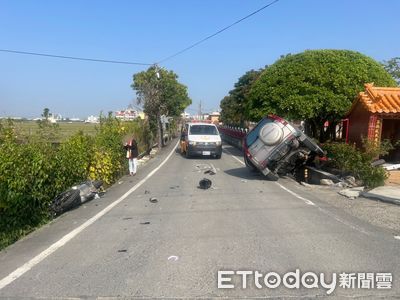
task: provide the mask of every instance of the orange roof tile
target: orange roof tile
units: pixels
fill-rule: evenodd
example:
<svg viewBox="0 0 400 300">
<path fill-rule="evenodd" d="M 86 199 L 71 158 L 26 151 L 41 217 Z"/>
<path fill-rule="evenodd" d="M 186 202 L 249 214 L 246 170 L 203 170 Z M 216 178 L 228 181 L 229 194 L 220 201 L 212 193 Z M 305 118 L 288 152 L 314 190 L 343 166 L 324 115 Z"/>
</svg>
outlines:
<svg viewBox="0 0 400 300">
<path fill-rule="evenodd" d="M 365 85 L 365 91 L 359 93 L 358 99 L 356 100 L 354 104 L 358 101 L 369 111 L 373 113 L 400 113 L 400 87 L 375 87 L 372 82 Z"/>
</svg>

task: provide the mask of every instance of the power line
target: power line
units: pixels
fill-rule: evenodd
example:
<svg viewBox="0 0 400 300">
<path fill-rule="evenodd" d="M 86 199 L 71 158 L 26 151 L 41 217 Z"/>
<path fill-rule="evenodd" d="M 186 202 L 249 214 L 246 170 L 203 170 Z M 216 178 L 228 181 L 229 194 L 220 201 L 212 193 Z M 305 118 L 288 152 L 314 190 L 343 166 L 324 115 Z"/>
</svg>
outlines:
<svg viewBox="0 0 400 300">
<path fill-rule="evenodd" d="M 160 64 L 181 54 L 189 50 L 219 34 L 223 32 L 241 22 L 256 14 L 274 4 L 278 2 L 280 0 L 275 0 L 257 10 L 227 26 L 208 36 L 189 46 L 157 62 L 157 64 Z"/>
<path fill-rule="evenodd" d="M 116 60 L 109 60 L 90 58 L 77 57 L 69 56 L 65 56 L 50 54 L 41 53 L 33 52 L 29 52 L 13 50 L 5 49 L 0 49 L 1 52 L 4 52 L 17 54 L 30 55 L 46 57 L 75 60 L 88 61 L 94 62 L 111 63 L 117 64 L 136 65 L 149 66 L 154 64 L 147 63 L 137 62 L 118 61 Z"/>
</svg>

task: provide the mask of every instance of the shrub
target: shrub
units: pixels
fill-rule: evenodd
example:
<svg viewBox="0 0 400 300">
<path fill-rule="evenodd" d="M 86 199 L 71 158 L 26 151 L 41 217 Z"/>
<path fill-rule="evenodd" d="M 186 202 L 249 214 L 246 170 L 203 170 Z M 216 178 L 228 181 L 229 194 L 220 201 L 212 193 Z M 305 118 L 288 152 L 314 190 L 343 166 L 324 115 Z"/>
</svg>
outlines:
<svg viewBox="0 0 400 300">
<path fill-rule="evenodd" d="M 58 128 L 48 123 L 40 123 L 38 133 L 34 136 L 18 141 L 13 121 L 0 122 L 0 249 L 13 242 L 39 225 L 45 223 L 48 219 L 48 207 L 56 195 L 76 184 L 88 179 L 101 179 L 109 186 L 128 168 L 123 147 L 123 139 L 134 134 L 138 142 L 140 151 L 147 151 L 152 144 L 152 137 L 147 121 L 122 122 L 111 116 L 101 118 L 101 122 L 94 137 L 89 136 L 79 132 L 66 140 L 61 144 L 54 143 Z"/>
<path fill-rule="evenodd" d="M 324 150 L 327 151 L 327 155 L 330 159 L 330 165 L 342 171 L 349 171 L 357 178 L 362 180 L 367 187 L 372 188 L 383 185 L 387 175 L 386 171 L 381 167 L 375 167 L 371 166 L 372 161 L 380 154 L 385 153 L 387 146 L 387 142 L 383 143 L 382 146 L 376 146 L 365 140 L 364 143 L 364 151 L 357 150 L 354 146 L 341 143 L 330 143 L 323 146 Z"/>
</svg>

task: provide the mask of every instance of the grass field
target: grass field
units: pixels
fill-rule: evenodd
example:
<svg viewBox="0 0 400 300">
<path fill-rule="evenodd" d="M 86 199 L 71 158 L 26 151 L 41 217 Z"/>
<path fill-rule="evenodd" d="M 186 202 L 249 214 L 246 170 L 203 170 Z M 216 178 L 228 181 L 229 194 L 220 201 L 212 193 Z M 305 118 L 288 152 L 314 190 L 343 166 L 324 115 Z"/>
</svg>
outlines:
<svg viewBox="0 0 400 300">
<path fill-rule="evenodd" d="M 62 141 L 66 139 L 79 131 L 83 131 L 85 134 L 94 135 L 96 132 L 96 128 L 100 124 L 95 124 L 79 122 L 70 123 L 66 122 L 57 123 L 59 127 L 60 141 Z M 34 121 L 22 121 L 20 122 L 15 122 L 14 124 L 18 133 L 22 134 L 24 136 L 33 136 L 38 129 L 38 124 Z"/>
</svg>

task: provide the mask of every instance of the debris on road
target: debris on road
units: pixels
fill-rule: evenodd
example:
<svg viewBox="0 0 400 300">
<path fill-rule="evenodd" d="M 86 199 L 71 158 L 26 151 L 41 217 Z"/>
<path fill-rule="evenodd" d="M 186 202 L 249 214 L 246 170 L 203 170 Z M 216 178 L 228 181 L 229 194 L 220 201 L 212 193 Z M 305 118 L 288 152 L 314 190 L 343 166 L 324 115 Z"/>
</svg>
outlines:
<svg viewBox="0 0 400 300">
<path fill-rule="evenodd" d="M 144 194 L 150 194 L 150 191 L 147 190 L 146 189 Z"/>
<path fill-rule="evenodd" d="M 338 192 L 341 195 L 346 197 L 350 199 L 354 199 L 358 198 L 363 191 L 364 189 L 364 187 L 356 187 L 354 188 L 344 189 Z"/>
<path fill-rule="evenodd" d="M 248 180 L 242 179 L 241 182 L 246 183 L 247 181 Z"/>
<path fill-rule="evenodd" d="M 321 179 L 320 182 L 321 185 L 331 186 L 335 184 L 334 183 L 331 179 Z"/>
<path fill-rule="evenodd" d="M 168 261 L 176 261 L 180 258 L 177 256 L 173 256 L 175 255 L 168 257 Z"/>
<path fill-rule="evenodd" d="M 151 223 L 148 221 L 144 222 L 139 223 L 142 225 L 147 225 Z"/>
<path fill-rule="evenodd" d="M 170 189 L 176 189 L 180 187 L 179 185 L 174 185 L 176 186 L 171 186 Z"/>
<path fill-rule="evenodd" d="M 157 203 L 158 201 L 158 199 L 154 197 L 152 197 L 148 200 L 152 203 Z"/>
<path fill-rule="evenodd" d="M 209 170 L 208 168 L 204 173 L 204 174 L 215 175 L 217 172 L 216 168 L 212 165 L 214 164 L 210 164 L 209 166 Z"/>
<path fill-rule="evenodd" d="M 127 217 L 123 218 L 123 220 L 130 220 L 134 218 L 131 217 Z"/>
<path fill-rule="evenodd" d="M 200 180 L 199 184 L 199 188 L 204 189 L 208 189 L 210 188 L 212 184 L 211 180 L 210 180 L 206 178 L 202 178 L 204 179 Z"/>
<path fill-rule="evenodd" d="M 128 251 L 126 249 L 122 249 L 117 251 L 120 253 L 124 253 Z"/>
</svg>

